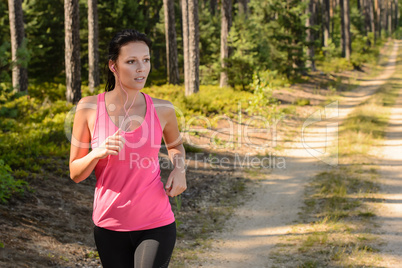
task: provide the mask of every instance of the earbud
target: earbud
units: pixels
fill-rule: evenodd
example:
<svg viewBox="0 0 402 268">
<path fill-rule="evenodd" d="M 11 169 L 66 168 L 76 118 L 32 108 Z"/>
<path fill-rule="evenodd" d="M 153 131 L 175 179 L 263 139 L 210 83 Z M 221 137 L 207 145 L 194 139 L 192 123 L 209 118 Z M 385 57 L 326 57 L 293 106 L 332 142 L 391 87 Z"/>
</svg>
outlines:
<svg viewBox="0 0 402 268">
<path fill-rule="evenodd" d="M 116 71 L 114 67 L 114 65 L 112 65 L 111 68 L 113 72 L 117 72 Z"/>
</svg>

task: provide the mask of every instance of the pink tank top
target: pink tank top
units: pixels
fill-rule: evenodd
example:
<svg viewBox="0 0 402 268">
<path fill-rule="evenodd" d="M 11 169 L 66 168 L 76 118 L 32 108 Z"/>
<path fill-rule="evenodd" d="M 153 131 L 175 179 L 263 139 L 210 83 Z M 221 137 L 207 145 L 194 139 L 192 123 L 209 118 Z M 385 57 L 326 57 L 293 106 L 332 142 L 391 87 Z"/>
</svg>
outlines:
<svg viewBox="0 0 402 268">
<path fill-rule="evenodd" d="M 126 142 L 123 149 L 116 155 L 111 155 L 99 161 L 94 169 L 97 180 L 94 197 L 93 214 L 93 221 L 96 226 L 116 231 L 130 231 L 150 229 L 170 224 L 175 220 L 164 186 L 161 180 L 158 154 L 161 146 L 162 130 L 154 105 L 150 96 L 141 92 L 146 97 L 146 115 L 139 127 L 129 132 L 121 132 Z M 91 145 L 95 148 L 101 145 L 107 137 L 114 134 L 118 129 L 108 115 L 105 104 L 105 93 L 100 93 L 97 100 L 97 113 Z M 142 120 L 139 116 L 131 118 L 133 120 Z"/>
</svg>

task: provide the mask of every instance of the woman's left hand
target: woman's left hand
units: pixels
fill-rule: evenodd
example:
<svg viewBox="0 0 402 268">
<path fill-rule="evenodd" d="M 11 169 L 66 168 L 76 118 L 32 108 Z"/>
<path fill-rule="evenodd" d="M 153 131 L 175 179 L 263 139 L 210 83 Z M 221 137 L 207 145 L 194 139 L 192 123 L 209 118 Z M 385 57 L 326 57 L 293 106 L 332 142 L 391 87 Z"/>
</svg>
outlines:
<svg viewBox="0 0 402 268">
<path fill-rule="evenodd" d="M 166 189 L 166 194 L 171 197 L 173 197 L 179 195 L 187 189 L 186 180 L 186 174 L 185 169 L 176 167 L 173 170 L 170 174 L 165 187 Z"/>
</svg>

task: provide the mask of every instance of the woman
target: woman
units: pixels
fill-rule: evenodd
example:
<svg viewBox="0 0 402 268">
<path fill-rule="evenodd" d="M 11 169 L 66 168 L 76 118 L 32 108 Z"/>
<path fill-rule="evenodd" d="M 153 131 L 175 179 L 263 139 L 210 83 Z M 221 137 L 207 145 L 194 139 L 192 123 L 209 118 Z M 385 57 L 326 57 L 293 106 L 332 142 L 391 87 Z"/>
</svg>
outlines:
<svg viewBox="0 0 402 268">
<path fill-rule="evenodd" d="M 123 30 L 115 35 L 109 44 L 108 79 L 105 92 L 98 95 L 82 98 L 78 104 L 73 126 L 73 136 L 70 155 L 70 176 L 77 183 L 86 179 L 94 169 L 97 180 L 94 198 L 93 216 L 95 241 L 103 267 L 167 267 L 176 241 L 176 227 L 168 196 L 174 197 L 180 194 L 186 189 L 185 167 L 185 154 L 173 105 L 169 101 L 152 98 L 147 94 L 140 92 L 144 86 L 150 70 L 150 54 L 151 42 L 145 35 L 133 30 Z M 164 189 L 161 181 L 158 157 L 162 136 L 168 149 L 169 157 L 174 166 Z M 92 149 L 89 153 L 89 141 Z"/>
</svg>

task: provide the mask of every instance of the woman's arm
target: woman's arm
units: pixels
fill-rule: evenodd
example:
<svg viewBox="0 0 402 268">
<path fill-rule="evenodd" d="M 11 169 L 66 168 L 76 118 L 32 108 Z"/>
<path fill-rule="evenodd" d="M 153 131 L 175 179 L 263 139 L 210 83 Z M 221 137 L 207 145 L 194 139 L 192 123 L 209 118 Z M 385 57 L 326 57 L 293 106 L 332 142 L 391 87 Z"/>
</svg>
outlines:
<svg viewBox="0 0 402 268">
<path fill-rule="evenodd" d="M 166 124 L 163 131 L 163 137 L 168 150 L 169 157 L 173 164 L 174 168 L 169 177 L 165 186 L 167 194 L 172 197 L 179 195 L 187 189 L 186 180 L 185 150 L 182 143 L 183 142 L 179 131 L 178 126 L 177 120 L 174 108 L 170 108 L 165 111 Z"/>
<path fill-rule="evenodd" d="M 123 138 L 119 135 L 120 129 L 114 134 L 106 139 L 102 145 L 88 153 L 90 145 L 91 137 L 88 121 L 91 116 L 96 116 L 96 108 L 94 113 L 93 101 L 94 96 L 82 98 L 77 107 L 73 125 L 73 129 L 70 153 L 70 177 L 74 182 L 78 183 L 86 179 L 91 173 L 100 159 L 104 158 L 111 154 L 116 156 L 124 144 Z"/>
</svg>

